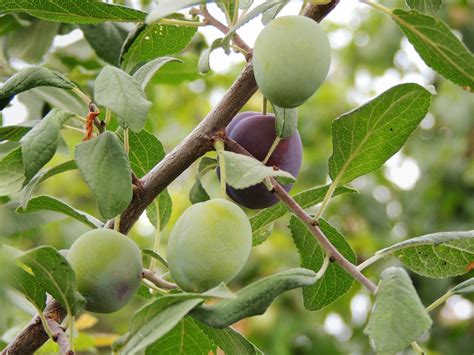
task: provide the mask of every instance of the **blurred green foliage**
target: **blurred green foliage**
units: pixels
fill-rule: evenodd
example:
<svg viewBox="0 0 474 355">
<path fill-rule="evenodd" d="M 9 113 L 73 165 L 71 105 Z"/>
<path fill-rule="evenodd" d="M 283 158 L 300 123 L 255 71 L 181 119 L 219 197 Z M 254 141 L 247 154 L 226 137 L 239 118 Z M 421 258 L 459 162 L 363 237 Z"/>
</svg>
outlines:
<svg viewBox="0 0 474 355">
<path fill-rule="evenodd" d="M 381 92 L 380 85 L 394 85 L 401 81 L 416 81 L 434 86 L 436 90 L 430 114 L 409 140 L 399 156 L 398 164 L 413 163 L 410 170 L 402 170 L 401 179 L 419 169 L 417 183 L 404 189 L 391 174 L 396 169 L 397 161 L 355 181 L 352 185 L 361 192 L 335 198 L 324 216 L 347 237 L 362 262 L 377 250 L 402 240 L 431 232 L 473 229 L 474 215 L 474 97 L 423 67 L 392 20 L 360 4 L 350 18 L 336 22 L 328 20 L 323 23 L 333 43 L 339 43 L 333 51 L 332 69 L 326 83 L 299 111 L 299 127 L 304 147 L 303 166 L 293 193 L 327 183 L 327 161 L 332 152 L 331 120 Z M 318 312 L 310 312 L 303 309 L 301 290 L 292 291 L 280 297 L 264 315 L 240 321 L 236 326 L 266 353 L 275 355 L 296 354 L 370 354 L 372 350 L 362 331 L 370 304 L 370 296 L 356 284 L 348 293 L 334 304 Z M 185 62 L 167 64 L 147 87 L 147 94 L 153 105 L 146 127 L 158 137 L 169 152 L 201 121 L 237 76 L 243 64 L 234 65 L 225 73 L 197 74 L 198 55 L 206 46 L 204 37 L 198 34 L 185 52 L 178 57 Z M 25 250 L 45 243 L 59 249 L 69 247 L 76 238 L 88 229 L 81 224 L 53 213 L 15 214 L 15 203 L 2 198 L 0 208 L 0 235 L 5 243 Z M 73 30 L 75 26 L 60 26 L 21 15 L 22 21 L 32 21 L 32 27 L 23 27 L 20 21 L 6 33 L 1 33 L 0 76 L 6 78 L 12 73 L 19 60 L 31 63 L 41 62 L 42 55 L 51 42 L 50 32 L 63 34 Z M 262 276 L 299 265 L 298 255 L 287 227 L 288 217 L 279 220 L 269 240 L 253 249 L 250 260 L 239 276 L 230 286 L 235 290 Z M 465 355 L 473 353 L 474 308 L 470 299 L 471 318 L 459 319 L 449 307 L 436 310 L 431 314 L 435 324 L 420 344 L 431 353 Z M 81 39 L 65 47 L 54 47 L 45 57 L 44 65 L 62 72 L 90 93 L 93 81 L 104 62 L 99 59 L 85 40 Z M 60 198 L 89 213 L 99 216 L 93 197 L 76 170 L 51 178 L 39 187 L 37 194 L 47 194 Z M 0 340 L 7 341 L 29 320 L 33 310 L 21 297 L 2 287 L 0 295 Z M 77 100 L 71 93 L 41 88 L 20 95 L 19 99 L 28 109 L 28 120 L 38 120 L 59 100 L 68 109 L 79 110 Z M 459 34 L 470 49 L 474 50 L 474 2 L 446 0 L 439 15 Z M 99 322 L 87 330 L 85 349 L 91 349 L 91 339 L 102 340 L 100 334 L 124 334 L 132 312 L 145 301 L 138 296 L 128 306 L 113 314 L 99 317 Z M 167 237 L 176 219 L 190 204 L 188 196 L 197 168 L 196 163 L 168 187 L 174 202 L 170 225 L 164 230 L 162 251 L 165 255 Z M 425 306 L 466 277 L 455 279 L 429 279 L 410 274 Z M 155 231 L 144 216 L 129 234 L 142 248 L 151 248 Z M 65 131 L 59 151 L 49 166 L 71 159 L 74 145 L 83 138 L 77 132 Z M 211 196 L 218 196 L 218 182 L 215 174 L 209 174 L 202 180 Z M 376 281 L 383 267 L 397 263 L 389 258 L 368 269 L 367 274 Z M 255 94 L 244 110 L 260 110 L 261 95 Z M 4 142 L 0 147 L 0 157 L 17 144 Z M 387 6 L 404 6 L 402 1 L 381 1 Z M 44 28 L 39 37 L 35 28 Z M 143 1 L 144 9 L 151 1 Z"/>
</svg>

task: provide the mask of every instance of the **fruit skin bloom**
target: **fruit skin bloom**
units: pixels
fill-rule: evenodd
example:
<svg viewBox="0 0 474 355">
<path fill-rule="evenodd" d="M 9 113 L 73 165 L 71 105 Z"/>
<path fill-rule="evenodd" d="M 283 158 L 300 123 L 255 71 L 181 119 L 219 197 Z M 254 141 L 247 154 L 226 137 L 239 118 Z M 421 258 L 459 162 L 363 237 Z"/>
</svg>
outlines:
<svg viewBox="0 0 474 355">
<path fill-rule="evenodd" d="M 184 291 L 202 292 L 217 286 L 223 282 L 229 282 L 238 274 L 245 264 L 249 256 L 252 244 L 252 230 L 247 216 L 238 206 L 231 202 L 223 199 L 213 199 L 208 201 L 195 204 L 188 208 L 177 221 L 170 235 L 167 252 L 168 263 L 171 274 L 175 281 Z"/>
<path fill-rule="evenodd" d="M 330 46 L 327 36 L 318 23 L 304 16 L 284 16 L 272 20 L 262 31 L 259 35 L 254 46 L 253 57 L 254 72 L 256 81 L 261 92 L 268 100 L 278 106 L 286 108 L 293 108 L 299 106 L 312 96 L 324 81 L 328 73 L 331 59 Z"/>
<path fill-rule="evenodd" d="M 86 300 L 86 310 L 99 313 L 109 313 L 114 312 L 123 307 L 134 295 L 140 284 L 143 267 L 140 250 L 133 240 L 118 232 L 108 229 L 97 229 L 85 233 L 74 242 L 68 253 L 67 259 L 75 273 L 79 292 Z"/>
</svg>

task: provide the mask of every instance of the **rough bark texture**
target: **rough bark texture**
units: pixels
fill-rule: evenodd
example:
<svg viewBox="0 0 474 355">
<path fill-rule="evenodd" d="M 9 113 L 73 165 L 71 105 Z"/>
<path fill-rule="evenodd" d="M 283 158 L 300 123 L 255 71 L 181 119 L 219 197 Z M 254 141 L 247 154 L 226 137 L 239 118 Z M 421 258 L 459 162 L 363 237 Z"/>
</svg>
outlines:
<svg viewBox="0 0 474 355">
<path fill-rule="evenodd" d="M 207 152 L 213 149 L 212 138 L 224 129 L 231 120 L 256 91 L 257 87 L 253 73 L 253 68 L 251 60 L 245 67 L 239 76 L 220 101 L 209 113 L 199 125 L 155 167 L 141 179 L 135 191 L 134 196 L 129 206 L 122 214 L 120 222 L 120 230 L 123 234 L 128 232 L 146 208 L 158 195 L 162 191 L 194 162 Z M 41 346 L 48 338 L 38 317 L 35 317 L 2 352 L 2 354 L 17 354 L 22 355 L 31 354 Z M 305 15 L 319 22 L 338 4 L 340 0 L 332 0 L 328 5 L 310 5 L 306 8 Z M 65 312 L 56 301 L 51 301 L 45 311 L 46 317 L 61 323 L 65 316 Z M 113 228 L 113 221 L 109 221 L 105 227 Z"/>
</svg>

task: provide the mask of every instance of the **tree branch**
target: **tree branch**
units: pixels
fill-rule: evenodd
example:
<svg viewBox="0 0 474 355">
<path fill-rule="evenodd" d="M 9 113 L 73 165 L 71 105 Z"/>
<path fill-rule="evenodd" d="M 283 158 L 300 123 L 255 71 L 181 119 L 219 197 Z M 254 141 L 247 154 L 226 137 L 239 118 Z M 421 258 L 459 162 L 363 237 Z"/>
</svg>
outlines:
<svg viewBox="0 0 474 355">
<path fill-rule="evenodd" d="M 227 125 L 256 91 L 257 87 L 253 73 L 253 68 L 251 60 L 245 67 L 239 76 L 220 101 L 197 127 L 156 166 L 140 180 L 140 188 L 136 189 L 132 200 L 129 206 L 122 214 L 120 221 L 120 231 L 126 234 L 144 211 L 162 191 L 195 161 L 207 152 L 213 149 L 212 138 L 218 132 L 224 130 Z M 1 353 L 4 354 L 17 354 L 22 355 L 34 353 L 48 338 L 38 317 L 34 318 Z M 328 5 L 310 5 L 306 10 L 305 15 L 319 22 L 338 4 L 340 0 L 332 0 Z M 53 319 L 60 324 L 66 313 L 54 299 L 46 308 L 45 312 L 46 317 Z M 48 309 L 55 309 L 55 317 L 46 313 Z M 106 223 L 107 228 L 113 228 L 113 219 Z"/>
<path fill-rule="evenodd" d="M 169 282 L 165 280 L 161 277 L 151 270 L 147 269 L 143 269 L 142 276 L 145 279 L 149 281 L 158 287 L 164 289 L 170 289 L 168 290 L 179 288 L 176 284 Z"/>
<path fill-rule="evenodd" d="M 274 191 L 273 191 L 283 204 L 299 219 L 303 222 L 329 256 L 343 268 L 372 293 L 375 293 L 377 286 L 358 270 L 356 265 L 353 264 L 344 257 L 331 243 L 319 227 L 317 222 L 308 214 L 304 210 L 286 191 L 274 178 L 270 178 Z M 226 138 L 225 141 L 226 147 L 230 150 L 243 155 L 252 156 L 248 151 L 230 138 Z"/>
<path fill-rule="evenodd" d="M 63 355 L 74 355 L 74 351 L 70 350 L 70 344 L 68 339 L 63 329 L 58 322 L 52 319 L 48 319 L 47 321 L 50 328 L 53 332 L 53 341 L 55 341 L 58 345 L 60 350 L 60 354 Z"/>
</svg>

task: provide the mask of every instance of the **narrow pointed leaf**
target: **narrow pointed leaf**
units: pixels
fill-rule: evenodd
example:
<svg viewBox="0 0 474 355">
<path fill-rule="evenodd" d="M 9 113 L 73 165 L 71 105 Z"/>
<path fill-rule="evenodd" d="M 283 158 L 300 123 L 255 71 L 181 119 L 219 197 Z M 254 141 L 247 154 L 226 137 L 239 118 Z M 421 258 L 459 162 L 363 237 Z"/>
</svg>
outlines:
<svg viewBox="0 0 474 355">
<path fill-rule="evenodd" d="M 297 129 L 298 119 L 298 112 L 296 108 L 289 109 L 287 108 L 282 108 L 275 105 L 271 105 L 273 106 L 274 113 L 276 117 L 275 125 L 277 136 L 282 139 L 290 138 Z"/>
<path fill-rule="evenodd" d="M 445 23 L 439 18 L 422 14 L 416 11 L 408 11 L 396 9 L 391 12 L 391 16 L 397 23 L 410 42 L 414 47 L 426 64 L 447 79 L 469 91 L 474 91 L 474 56 L 464 44 L 459 40 Z"/>
<path fill-rule="evenodd" d="M 449 291 L 453 294 L 459 294 L 474 293 L 474 278 L 471 278 L 457 285 Z"/>
<path fill-rule="evenodd" d="M 464 232 L 443 232 L 430 234 L 410 239 L 381 250 L 376 254 L 388 255 L 393 254 L 409 268 L 413 271 L 424 276 L 436 278 L 450 277 L 464 274 L 470 271 L 474 262 L 474 231 L 468 231 Z"/>
<path fill-rule="evenodd" d="M 131 172 L 130 165 L 121 142 L 114 133 L 108 131 L 93 139 L 76 146 L 75 155 L 75 159 L 80 172 L 89 187 L 95 195 L 100 212 L 104 218 L 113 218 L 122 212 L 128 205 L 132 198 L 132 191 Z"/>
<path fill-rule="evenodd" d="M 147 85 L 153 77 L 159 70 L 161 67 L 170 62 L 177 62 L 182 63 L 183 61 L 179 59 L 171 57 L 161 57 L 150 61 L 141 67 L 133 74 L 133 78 L 138 82 L 143 89 L 145 89 Z"/>
<path fill-rule="evenodd" d="M 6 126 L 0 127 L 0 142 L 6 141 L 17 142 L 27 133 L 31 130 L 33 126 L 40 121 L 30 121 L 16 125 Z"/>
<path fill-rule="evenodd" d="M 34 276 L 18 266 L 14 266 L 13 270 L 10 270 L 11 274 L 9 276 L 10 281 L 11 279 L 10 285 L 16 289 L 20 292 L 26 297 L 28 301 L 35 305 L 36 309 L 44 310 L 46 303 L 46 291 L 41 285 L 35 278 Z"/>
<path fill-rule="evenodd" d="M 329 160 L 329 174 L 333 180 L 338 179 L 338 184 L 345 184 L 360 176 L 377 169 L 403 146 L 405 142 L 427 113 L 431 100 L 431 94 L 421 86 L 416 84 L 400 84 L 388 90 L 369 102 L 351 112 L 345 114 L 334 121 L 332 125 L 333 145 L 333 153 Z"/>
<path fill-rule="evenodd" d="M 21 190 L 23 183 L 25 179 L 23 161 L 22 156 L 21 147 L 19 147 L 9 153 L 0 160 L 0 196 L 7 195 Z"/>
<path fill-rule="evenodd" d="M 406 271 L 401 268 L 395 267 L 391 267 L 383 271 L 381 276 L 381 280 L 377 290 L 376 299 L 367 325 L 364 331 L 372 340 L 377 353 L 395 353 L 403 350 L 430 328 L 432 322 L 428 314 L 420 300 L 414 287 Z"/>
<path fill-rule="evenodd" d="M 46 195 L 42 195 L 31 199 L 28 204 L 26 208 L 20 207 L 17 210 L 18 213 L 29 213 L 47 210 L 64 214 L 75 219 L 84 224 L 92 228 L 103 228 L 103 223 L 99 220 L 85 212 L 76 209 L 70 206 L 64 202 L 60 200 Z"/>
<path fill-rule="evenodd" d="M 173 204 L 171 197 L 167 189 L 164 189 L 159 195 L 154 202 L 150 204 L 147 208 L 146 213 L 149 220 L 156 228 L 157 224 L 157 214 L 156 205 L 158 202 L 159 214 L 160 230 L 163 230 L 166 226 L 171 216 Z"/>
<path fill-rule="evenodd" d="M 292 289 L 313 284 L 316 280 L 316 272 L 307 269 L 295 268 L 266 277 L 251 284 L 238 291 L 235 299 L 224 300 L 212 305 L 204 305 L 193 310 L 191 315 L 199 321 L 212 327 L 221 328 L 225 328 L 244 318 L 263 314 L 277 296 L 286 291 Z"/>
</svg>

